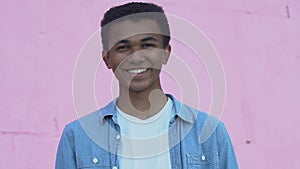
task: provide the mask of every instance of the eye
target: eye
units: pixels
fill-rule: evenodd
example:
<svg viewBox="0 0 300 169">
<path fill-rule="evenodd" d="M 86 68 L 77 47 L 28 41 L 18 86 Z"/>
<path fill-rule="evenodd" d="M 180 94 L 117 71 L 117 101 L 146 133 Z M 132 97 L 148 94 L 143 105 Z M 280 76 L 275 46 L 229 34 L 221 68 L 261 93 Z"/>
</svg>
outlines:
<svg viewBox="0 0 300 169">
<path fill-rule="evenodd" d="M 151 43 L 145 43 L 147 44 L 142 44 L 142 48 L 151 48 L 156 47 L 156 45 Z"/>
<path fill-rule="evenodd" d="M 121 46 L 117 46 L 116 49 L 118 51 L 125 51 L 130 48 L 129 47 L 128 45 L 119 45 Z"/>
</svg>

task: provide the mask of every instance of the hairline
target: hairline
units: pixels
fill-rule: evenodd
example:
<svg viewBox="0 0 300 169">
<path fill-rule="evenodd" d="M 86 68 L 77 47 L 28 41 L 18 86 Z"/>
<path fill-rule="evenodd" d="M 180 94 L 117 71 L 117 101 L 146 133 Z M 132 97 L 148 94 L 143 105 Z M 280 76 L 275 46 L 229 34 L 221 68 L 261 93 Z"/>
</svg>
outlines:
<svg viewBox="0 0 300 169">
<path fill-rule="evenodd" d="M 115 22 L 110 24 L 108 27 L 109 28 L 106 33 L 107 33 L 107 39 L 107 43 L 108 49 L 105 50 L 109 50 L 110 49 L 109 46 L 109 41 L 110 39 L 108 38 L 109 36 L 109 32 L 111 31 L 111 27 L 115 25 L 116 24 L 123 23 L 121 22 L 131 21 L 136 23 L 141 21 L 144 20 L 149 20 L 154 21 L 157 25 L 159 29 L 160 33 L 151 33 L 154 34 L 162 36 L 162 42 L 164 39 L 164 34 L 161 32 L 163 32 L 161 27 L 159 23 L 154 19 L 148 18 L 127 18 L 125 19 L 119 20 Z M 168 46 L 163 46 L 163 48 L 165 48 Z M 146 33 L 141 33 L 144 34 L 148 34 Z M 137 35 L 139 35 L 138 33 Z M 132 36 L 134 36 L 133 34 Z"/>
<path fill-rule="evenodd" d="M 165 13 L 155 12 L 142 12 L 144 13 L 139 13 L 127 15 L 114 20 L 108 23 L 101 27 L 101 36 L 102 38 L 106 37 L 106 46 L 103 39 L 102 40 L 103 49 L 104 51 L 108 51 L 109 49 L 109 45 L 108 47 L 109 41 L 108 34 L 111 29 L 112 26 L 119 23 L 126 21 L 138 22 L 142 20 L 151 20 L 155 22 L 159 28 L 160 30 L 160 35 L 162 36 L 163 42 L 163 48 L 165 48 L 169 45 L 170 37 L 171 39 L 169 24 L 168 26 L 168 21 L 166 17 Z M 164 34 L 163 31 L 163 24 L 154 18 L 149 17 L 145 16 L 140 16 L 134 17 L 134 15 L 144 14 L 148 14 L 151 13 L 159 13 L 159 15 L 164 15 L 165 18 L 167 23 L 165 24 L 169 27 L 167 29 L 168 33 Z M 169 40 L 167 44 L 165 44 L 165 36 L 169 36 Z M 106 36 L 102 34 L 106 33 Z"/>
</svg>

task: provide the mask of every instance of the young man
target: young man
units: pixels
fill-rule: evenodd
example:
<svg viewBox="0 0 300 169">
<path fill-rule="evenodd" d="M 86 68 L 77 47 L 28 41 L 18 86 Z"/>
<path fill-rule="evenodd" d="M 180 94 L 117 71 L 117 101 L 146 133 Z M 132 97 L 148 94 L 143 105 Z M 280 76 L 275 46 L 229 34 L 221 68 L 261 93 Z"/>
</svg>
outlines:
<svg viewBox="0 0 300 169">
<path fill-rule="evenodd" d="M 168 22 L 162 8 L 152 3 L 138 3 L 134 2 L 111 8 L 106 12 L 101 23 L 101 32 L 103 47 L 103 58 L 107 68 L 112 70 L 119 82 L 119 97 L 100 110 L 90 114 L 69 124 L 65 128 L 60 141 L 57 154 L 56 169 L 95 168 L 132 169 L 138 168 L 149 169 L 158 168 L 162 169 L 181 168 L 210 168 L 233 169 L 238 168 L 235 156 L 231 142 L 223 123 L 203 113 L 181 103 L 172 96 L 164 93 L 160 83 L 160 71 L 163 65 L 167 63 L 172 48 L 169 44 L 170 34 Z M 205 121 L 209 118 L 211 123 L 219 123 L 212 135 L 204 143 L 198 141 Z"/>
</svg>

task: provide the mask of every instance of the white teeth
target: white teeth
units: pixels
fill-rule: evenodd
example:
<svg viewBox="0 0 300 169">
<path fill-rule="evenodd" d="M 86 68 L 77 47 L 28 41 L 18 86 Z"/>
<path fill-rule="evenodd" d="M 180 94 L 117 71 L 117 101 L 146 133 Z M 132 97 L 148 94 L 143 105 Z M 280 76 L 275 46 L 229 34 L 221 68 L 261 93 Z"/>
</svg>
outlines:
<svg viewBox="0 0 300 169">
<path fill-rule="evenodd" d="M 136 69 L 128 70 L 128 72 L 135 74 L 141 73 L 147 71 L 147 68 L 142 68 L 144 69 Z"/>
</svg>

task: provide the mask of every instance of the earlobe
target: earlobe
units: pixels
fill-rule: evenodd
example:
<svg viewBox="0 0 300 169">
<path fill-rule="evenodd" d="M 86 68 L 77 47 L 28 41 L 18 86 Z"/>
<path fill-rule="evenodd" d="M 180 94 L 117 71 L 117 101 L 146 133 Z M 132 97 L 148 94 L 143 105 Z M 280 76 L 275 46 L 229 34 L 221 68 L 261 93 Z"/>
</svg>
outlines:
<svg viewBox="0 0 300 169">
<path fill-rule="evenodd" d="M 169 57 L 171 53 L 171 46 L 169 45 L 165 48 L 164 53 L 163 64 L 166 65 L 168 61 Z"/>
<path fill-rule="evenodd" d="M 102 51 L 102 56 L 105 63 L 108 69 L 109 69 L 113 68 L 111 66 L 111 59 L 108 52 L 106 51 Z"/>
</svg>

